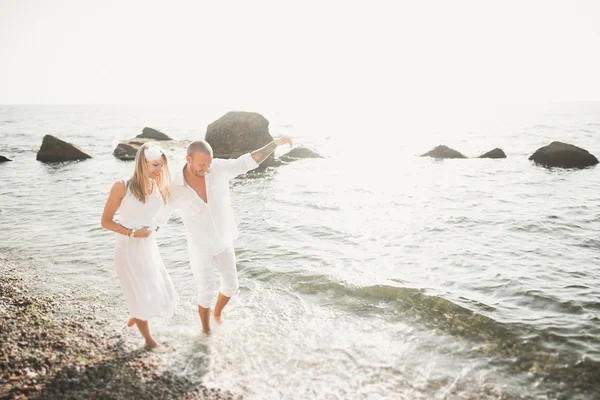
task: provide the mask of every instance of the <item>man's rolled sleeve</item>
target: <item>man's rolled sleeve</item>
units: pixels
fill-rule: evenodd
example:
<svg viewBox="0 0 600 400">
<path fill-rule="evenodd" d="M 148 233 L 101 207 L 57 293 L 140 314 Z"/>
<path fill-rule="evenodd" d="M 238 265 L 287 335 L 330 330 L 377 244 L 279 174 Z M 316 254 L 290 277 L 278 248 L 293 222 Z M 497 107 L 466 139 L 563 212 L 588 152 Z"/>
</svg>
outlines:
<svg viewBox="0 0 600 400">
<path fill-rule="evenodd" d="M 250 153 L 247 153 L 234 160 L 231 160 L 228 164 L 228 174 L 230 179 L 254 169 L 258 167 L 259 165 L 253 158 Z"/>
</svg>

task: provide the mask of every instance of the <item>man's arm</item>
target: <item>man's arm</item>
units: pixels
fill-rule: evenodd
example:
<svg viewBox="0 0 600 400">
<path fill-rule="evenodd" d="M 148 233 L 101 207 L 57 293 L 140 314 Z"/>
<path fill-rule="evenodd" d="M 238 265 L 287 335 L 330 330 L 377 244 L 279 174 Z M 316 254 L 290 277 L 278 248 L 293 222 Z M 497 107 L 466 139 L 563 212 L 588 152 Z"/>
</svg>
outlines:
<svg viewBox="0 0 600 400">
<path fill-rule="evenodd" d="M 262 148 L 255 151 L 251 153 L 252 158 L 259 164 L 266 160 L 275 150 L 278 146 L 285 144 L 289 144 L 292 148 L 292 140 L 287 137 L 283 137 L 274 140 Z"/>
<path fill-rule="evenodd" d="M 279 145 L 286 144 L 292 145 L 291 139 L 285 137 L 273 140 L 273 141 L 262 148 L 250 153 L 247 153 L 242 155 L 236 159 L 214 159 L 211 167 L 214 171 L 221 170 L 227 175 L 228 179 L 231 179 L 237 176 L 245 173 L 258 167 Z"/>
</svg>

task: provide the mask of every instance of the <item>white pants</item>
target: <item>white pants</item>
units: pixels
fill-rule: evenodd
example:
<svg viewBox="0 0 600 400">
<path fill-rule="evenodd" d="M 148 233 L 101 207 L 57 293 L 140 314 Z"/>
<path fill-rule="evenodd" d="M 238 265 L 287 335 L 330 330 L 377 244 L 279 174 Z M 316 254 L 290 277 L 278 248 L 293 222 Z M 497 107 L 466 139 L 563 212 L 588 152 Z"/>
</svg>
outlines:
<svg viewBox="0 0 600 400">
<path fill-rule="evenodd" d="M 232 297 L 237 291 L 239 286 L 237 274 L 235 252 L 233 246 L 230 246 L 216 256 L 196 254 L 190 258 L 192 271 L 198 286 L 198 305 L 204 308 L 210 308 L 211 304 L 217 293 L 217 280 L 220 280 L 220 286 L 218 290 L 226 297 Z"/>
</svg>

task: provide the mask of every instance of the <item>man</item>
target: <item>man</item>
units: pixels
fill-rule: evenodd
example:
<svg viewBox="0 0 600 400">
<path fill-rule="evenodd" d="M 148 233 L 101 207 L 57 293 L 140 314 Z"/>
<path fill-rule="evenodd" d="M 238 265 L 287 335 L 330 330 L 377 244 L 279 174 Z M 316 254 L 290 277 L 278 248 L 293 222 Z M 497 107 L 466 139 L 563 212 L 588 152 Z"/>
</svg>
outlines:
<svg viewBox="0 0 600 400">
<path fill-rule="evenodd" d="M 167 222 L 172 210 L 177 209 L 180 214 L 187 232 L 187 246 L 192 271 L 198 286 L 198 310 L 204 335 L 210 336 L 210 308 L 216 287 L 218 270 L 220 281 L 219 292 L 213 315 L 217 323 L 221 323 L 221 316 L 223 309 L 238 288 L 238 283 L 235 254 L 233 242 L 239 235 L 233 216 L 229 190 L 229 180 L 258 167 L 279 146 L 286 144 L 292 145 L 292 141 L 285 137 L 274 140 L 259 150 L 243 155 L 236 159 L 213 159 L 212 147 L 205 140 L 195 141 L 189 145 L 186 157 L 186 166 L 175 175 L 171 202 L 155 220 L 159 226 Z"/>
</svg>

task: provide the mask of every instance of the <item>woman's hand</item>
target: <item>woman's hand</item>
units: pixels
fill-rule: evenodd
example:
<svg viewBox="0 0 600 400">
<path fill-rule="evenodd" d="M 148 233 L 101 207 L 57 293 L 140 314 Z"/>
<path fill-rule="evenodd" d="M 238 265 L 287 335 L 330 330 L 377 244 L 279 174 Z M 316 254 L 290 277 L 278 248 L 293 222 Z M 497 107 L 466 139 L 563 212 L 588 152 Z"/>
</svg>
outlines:
<svg viewBox="0 0 600 400">
<path fill-rule="evenodd" d="M 145 226 L 140 229 L 136 230 L 132 233 L 132 237 L 137 238 L 145 238 L 151 235 L 152 233 L 152 231 L 149 226 Z"/>
</svg>

